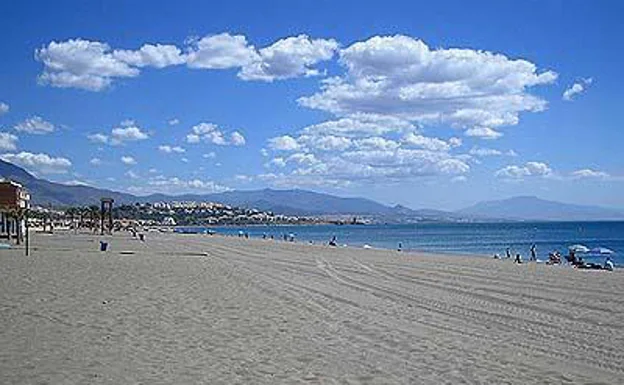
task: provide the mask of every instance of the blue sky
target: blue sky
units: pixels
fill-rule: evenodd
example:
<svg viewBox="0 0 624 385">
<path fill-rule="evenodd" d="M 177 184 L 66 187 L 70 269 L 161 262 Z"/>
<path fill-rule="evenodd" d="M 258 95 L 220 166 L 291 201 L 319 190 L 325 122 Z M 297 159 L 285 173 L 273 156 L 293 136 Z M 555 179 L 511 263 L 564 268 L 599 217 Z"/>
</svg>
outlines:
<svg viewBox="0 0 624 385">
<path fill-rule="evenodd" d="M 349 196 L 365 196 L 390 204 L 448 209 L 460 208 L 478 201 L 528 194 L 568 202 L 624 207 L 624 162 L 620 151 L 624 141 L 620 115 L 623 55 L 620 49 L 624 8 L 621 2 L 558 1 L 414 2 L 342 2 L 314 1 L 230 2 L 217 5 L 206 2 L 109 1 L 95 2 L 24 2 L 0 4 L 0 50 L 0 156 L 48 179 L 65 183 L 82 183 L 140 194 L 153 192 L 196 193 L 241 189 L 297 187 Z"/>
</svg>

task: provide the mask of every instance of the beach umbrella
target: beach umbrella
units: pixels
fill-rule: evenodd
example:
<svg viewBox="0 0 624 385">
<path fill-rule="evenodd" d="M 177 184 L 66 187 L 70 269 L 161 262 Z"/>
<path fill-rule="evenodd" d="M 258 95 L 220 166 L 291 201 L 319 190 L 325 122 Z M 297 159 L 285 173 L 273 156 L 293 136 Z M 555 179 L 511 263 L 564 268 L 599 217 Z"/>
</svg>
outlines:
<svg viewBox="0 0 624 385">
<path fill-rule="evenodd" d="M 578 244 L 574 245 L 570 245 L 568 249 L 576 253 L 586 253 L 590 251 L 590 249 L 583 245 Z"/>
<path fill-rule="evenodd" d="M 590 250 L 591 255 L 592 254 L 609 255 L 614 253 L 614 251 L 610 249 L 602 247 L 598 247 Z"/>
</svg>

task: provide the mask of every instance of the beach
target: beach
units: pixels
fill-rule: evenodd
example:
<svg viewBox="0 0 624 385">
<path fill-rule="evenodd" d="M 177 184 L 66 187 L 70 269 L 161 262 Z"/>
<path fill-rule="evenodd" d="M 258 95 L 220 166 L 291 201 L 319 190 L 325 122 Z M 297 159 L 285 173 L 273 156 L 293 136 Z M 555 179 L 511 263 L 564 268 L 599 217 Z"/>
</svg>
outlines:
<svg viewBox="0 0 624 385">
<path fill-rule="evenodd" d="M 570 268 L 475 257 L 354 248 L 218 236 L 147 233 L 143 243 L 125 233 L 105 236 L 66 233 L 31 235 L 31 256 L 24 256 L 24 249 L 0 250 L 0 384 L 254 384 L 299 383 L 312 384 L 573 384 L 624 384 L 624 272 L 583 271 Z M 109 241 L 109 251 L 99 252 L 99 240 Z"/>
</svg>

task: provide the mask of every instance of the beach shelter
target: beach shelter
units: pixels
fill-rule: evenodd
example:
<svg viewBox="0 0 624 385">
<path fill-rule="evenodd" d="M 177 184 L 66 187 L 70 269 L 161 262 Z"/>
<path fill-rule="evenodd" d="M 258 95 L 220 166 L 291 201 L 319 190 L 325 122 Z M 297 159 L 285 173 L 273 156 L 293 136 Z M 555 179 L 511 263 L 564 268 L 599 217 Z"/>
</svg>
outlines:
<svg viewBox="0 0 624 385">
<path fill-rule="evenodd" d="M 575 244 L 568 247 L 569 250 L 574 252 L 577 253 L 587 253 L 591 250 L 589 248 L 583 245 L 579 244 Z"/>
<path fill-rule="evenodd" d="M 614 252 L 613 250 L 603 247 L 598 247 L 596 248 L 592 248 L 590 251 L 591 254 L 608 255 L 613 254 Z"/>
</svg>

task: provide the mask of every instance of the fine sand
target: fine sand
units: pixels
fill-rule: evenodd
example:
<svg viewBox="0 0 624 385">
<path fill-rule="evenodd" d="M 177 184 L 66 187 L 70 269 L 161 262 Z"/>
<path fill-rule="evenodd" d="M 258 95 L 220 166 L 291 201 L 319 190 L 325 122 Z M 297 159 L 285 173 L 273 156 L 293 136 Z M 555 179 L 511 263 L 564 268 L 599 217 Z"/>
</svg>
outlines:
<svg viewBox="0 0 624 385">
<path fill-rule="evenodd" d="M 148 234 L 144 244 L 126 234 L 104 237 L 67 234 L 33 235 L 31 256 L 25 257 L 22 250 L 0 250 L 0 384 L 271 384 L 292 383 L 315 384 L 534 384 L 611 384 L 624 383 L 624 271 L 611 273 L 531 264 L 515 265 L 510 261 L 485 258 L 415 254 L 200 235 Z M 109 239 L 112 248 L 104 253 L 98 251 L 100 239 Z"/>
</svg>

